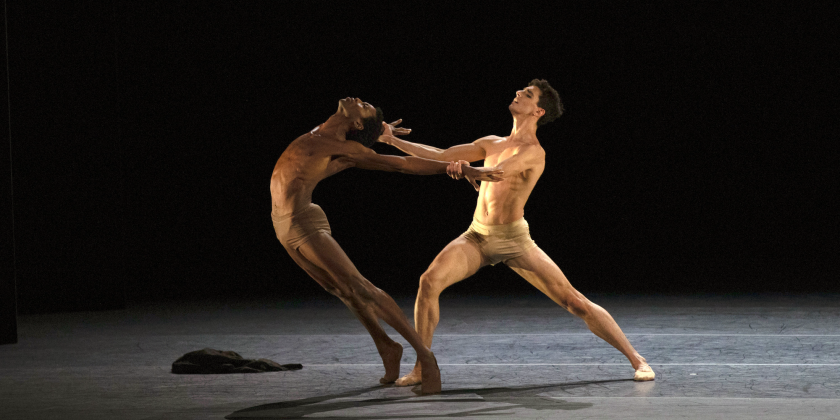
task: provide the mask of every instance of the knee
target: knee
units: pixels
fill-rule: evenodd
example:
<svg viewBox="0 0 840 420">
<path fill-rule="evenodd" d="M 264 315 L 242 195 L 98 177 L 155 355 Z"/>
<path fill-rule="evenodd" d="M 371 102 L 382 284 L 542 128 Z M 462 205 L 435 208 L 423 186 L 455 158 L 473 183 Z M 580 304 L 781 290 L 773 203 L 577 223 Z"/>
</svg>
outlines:
<svg viewBox="0 0 840 420">
<path fill-rule="evenodd" d="M 340 287 L 331 286 L 331 285 L 329 286 L 323 286 L 324 290 L 343 301 L 353 294 L 351 294 L 346 290 L 344 290 Z"/>
<path fill-rule="evenodd" d="M 347 299 L 354 301 L 365 302 L 375 300 L 377 292 L 382 292 L 374 286 L 360 274 L 354 273 L 341 276 L 341 294 L 340 298 Z"/>
<path fill-rule="evenodd" d="M 350 299 L 356 294 L 355 291 L 356 287 L 351 279 L 352 275 L 333 274 L 331 277 L 331 281 L 327 284 L 322 284 L 322 287 L 329 293 L 342 300 Z"/>
<path fill-rule="evenodd" d="M 591 313 L 591 302 L 582 295 L 578 293 L 575 293 L 563 299 L 561 305 L 568 311 L 574 315 L 583 318 L 587 316 Z"/>
<path fill-rule="evenodd" d="M 427 299 L 436 298 L 442 291 L 441 284 L 443 283 L 443 279 L 431 271 L 427 271 L 420 277 L 418 295 L 418 299 Z"/>
</svg>

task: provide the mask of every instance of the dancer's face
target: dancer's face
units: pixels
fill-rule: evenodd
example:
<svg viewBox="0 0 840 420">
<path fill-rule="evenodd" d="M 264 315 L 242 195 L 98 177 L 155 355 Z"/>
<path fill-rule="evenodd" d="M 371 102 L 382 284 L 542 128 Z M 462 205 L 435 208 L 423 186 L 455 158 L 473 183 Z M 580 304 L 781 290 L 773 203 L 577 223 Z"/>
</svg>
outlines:
<svg viewBox="0 0 840 420">
<path fill-rule="evenodd" d="M 539 99 L 541 92 L 539 88 L 535 86 L 529 86 L 521 90 L 517 91 L 515 97 L 509 106 L 510 111 L 516 114 L 530 114 L 542 110 L 538 105 Z"/>
<path fill-rule="evenodd" d="M 355 129 L 359 130 L 363 129 L 363 125 L 361 121 L 367 118 L 376 117 L 376 112 L 375 107 L 368 103 L 364 102 L 357 98 L 348 97 L 344 99 L 339 100 L 339 104 L 338 111 L 353 122 Z"/>
</svg>

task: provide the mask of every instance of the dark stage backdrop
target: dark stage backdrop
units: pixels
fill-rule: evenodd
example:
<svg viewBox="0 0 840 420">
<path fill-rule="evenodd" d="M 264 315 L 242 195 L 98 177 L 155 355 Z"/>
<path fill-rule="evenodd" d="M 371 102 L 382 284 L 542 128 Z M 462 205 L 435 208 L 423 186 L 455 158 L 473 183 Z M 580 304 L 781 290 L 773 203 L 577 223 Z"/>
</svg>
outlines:
<svg viewBox="0 0 840 420">
<path fill-rule="evenodd" d="M 2 12 L 2 33 L 0 37 L 2 48 L 2 62 L 0 62 L 0 84 L 3 94 L 0 98 L 0 118 L 3 122 L 0 126 L 4 141 L 0 146 L 0 200 L 0 344 L 17 343 L 17 311 L 14 266 L 13 213 L 12 195 L 11 162 L 9 134 L 9 101 L 8 92 L 5 5 L 4 1 Z"/>
<path fill-rule="evenodd" d="M 63 48 L 17 52 L 19 82 L 11 81 L 25 105 L 12 115 L 29 122 L 30 135 L 15 160 L 22 188 L 51 186 L 58 199 L 37 198 L 42 190 L 21 193 L 21 204 L 34 212 L 19 222 L 24 238 L 58 229 L 59 236 L 31 241 L 61 249 L 87 247 L 80 268 L 118 263 L 130 298 L 284 294 L 297 297 L 323 291 L 296 266 L 275 239 L 270 220 L 269 176 L 285 145 L 335 113 L 338 98 L 354 95 L 383 108 L 388 120 L 402 118 L 414 131 L 407 139 L 445 148 L 491 134 L 508 135 L 512 124 L 507 104 L 533 77 L 546 78 L 560 91 L 568 113 L 537 133 L 547 153 L 547 167 L 525 210 L 534 238 L 582 292 L 836 291 L 838 153 L 837 16 L 815 8 L 703 4 L 614 6 L 596 3 L 523 10 L 393 6 L 375 10 L 358 4 L 289 6 L 284 2 L 116 2 L 94 7 L 64 6 L 58 15 L 28 5 L 9 12 L 26 40 L 63 40 Z M 336 239 L 365 276 L 389 293 L 414 293 L 418 278 L 440 249 L 469 226 L 477 195 L 468 184 L 439 176 L 422 177 L 351 169 L 321 183 L 313 197 L 326 211 Z M 511 293 L 531 289 L 506 267 L 487 268 L 452 290 Z M 115 61 L 98 60 L 115 44 Z M 45 266 L 60 271 L 69 260 L 60 259 Z M 80 224 L 64 228 L 69 211 Z M 68 143 L 64 133 L 86 132 Z M 378 144 L 379 153 L 400 153 Z M 91 57 L 98 64 L 91 69 L 83 57 Z M 101 119 L 83 123 L 89 113 Z"/>
<path fill-rule="evenodd" d="M 20 312 L 38 312 L 63 310 L 116 309 L 124 306 L 125 259 L 124 228 L 126 222 L 124 196 L 122 141 L 119 136 L 117 89 L 116 33 L 113 4 L 109 2 L 70 3 L 43 1 L 11 1 L 8 5 L 8 20 L 11 126 L 14 191 L 16 260 Z"/>
</svg>

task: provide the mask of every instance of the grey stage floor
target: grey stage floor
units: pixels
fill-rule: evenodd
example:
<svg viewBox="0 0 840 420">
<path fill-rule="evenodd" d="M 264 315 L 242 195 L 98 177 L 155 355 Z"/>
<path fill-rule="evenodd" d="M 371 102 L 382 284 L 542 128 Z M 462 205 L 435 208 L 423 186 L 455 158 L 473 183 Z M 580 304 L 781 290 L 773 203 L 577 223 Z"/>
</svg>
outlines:
<svg viewBox="0 0 840 420">
<path fill-rule="evenodd" d="M 0 346 L 0 419 L 200 419 L 363 418 L 367 419 L 512 418 L 525 419 L 600 418 L 780 418 L 840 419 L 840 295 L 706 296 L 674 297 L 634 296 L 589 296 L 611 312 L 639 352 L 646 356 L 658 375 L 655 383 L 633 383 L 633 369 L 620 353 L 588 332 L 583 323 L 541 297 L 449 297 L 442 299 L 442 318 L 433 348 L 441 367 L 444 393 L 436 396 L 418 396 L 412 389 L 377 385 L 383 370 L 374 347 L 361 326 L 337 300 L 163 303 L 135 305 L 124 311 L 22 316 L 19 323 L 20 344 Z M 182 354 L 206 347 L 236 351 L 248 358 L 269 358 L 281 363 L 303 363 L 301 371 L 255 374 L 209 375 L 174 375 L 169 372 L 171 363 Z M 415 355 L 405 341 L 388 329 L 405 347 L 403 374 L 412 366 Z M 412 314 L 411 299 L 400 299 L 406 314 Z"/>
</svg>

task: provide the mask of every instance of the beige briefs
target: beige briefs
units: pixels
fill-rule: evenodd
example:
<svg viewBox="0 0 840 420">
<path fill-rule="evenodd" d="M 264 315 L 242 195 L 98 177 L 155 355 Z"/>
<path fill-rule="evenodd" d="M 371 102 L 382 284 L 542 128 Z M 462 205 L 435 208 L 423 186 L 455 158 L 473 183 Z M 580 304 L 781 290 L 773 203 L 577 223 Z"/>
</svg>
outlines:
<svg viewBox="0 0 840 420">
<path fill-rule="evenodd" d="M 276 235 L 278 239 L 283 245 L 296 250 L 302 245 L 314 234 L 321 231 L 331 234 L 331 230 L 326 215 L 319 205 L 310 203 L 309 205 L 290 214 L 282 215 L 277 215 L 272 212 L 271 216 Z"/>
<path fill-rule="evenodd" d="M 483 255 L 489 260 L 491 265 L 506 261 L 523 255 L 529 250 L 537 246 L 530 236 L 528 223 L 522 218 L 511 223 L 502 225 L 484 225 L 474 219 L 468 230 L 462 236 L 478 245 Z"/>
</svg>

